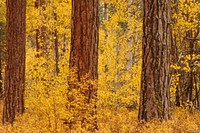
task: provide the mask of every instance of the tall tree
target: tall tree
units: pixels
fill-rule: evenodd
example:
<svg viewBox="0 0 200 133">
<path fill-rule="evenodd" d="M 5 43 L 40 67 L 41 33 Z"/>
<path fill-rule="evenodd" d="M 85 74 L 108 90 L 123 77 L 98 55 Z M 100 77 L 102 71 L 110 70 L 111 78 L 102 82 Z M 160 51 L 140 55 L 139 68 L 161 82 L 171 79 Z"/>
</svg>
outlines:
<svg viewBox="0 0 200 133">
<path fill-rule="evenodd" d="M 70 68 L 75 68 L 79 71 L 76 72 L 76 77 L 78 82 L 81 81 L 81 78 L 87 75 L 88 76 L 88 80 L 97 80 L 98 78 L 98 53 L 99 31 L 99 0 L 72 0 L 72 20 L 71 37 L 71 41 L 70 62 Z M 87 102 L 90 103 L 92 99 L 93 98 L 94 98 L 97 92 L 96 89 L 95 89 L 90 86 L 91 87 L 86 90 L 84 94 L 87 98 Z"/>
<path fill-rule="evenodd" d="M 2 95 L 3 86 L 2 82 L 3 78 L 2 72 L 3 68 L 3 66 L 5 59 L 5 55 L 4 57 L 5 53 L 5 40 L 6 38 L 5 35 L 6 37 L 5 32 L 6 34 L 5 29 L 6 25 L 5 12 L 6 12 L 5 9 L 6 11 L 5 4 L 6 6 L 5 1 L 0 1 L 0 92 Z"/>
<path fill-rule="evenodd" d="M 41 49 L 43 47 L 41 46 L 45 44 L 42 44 L 45 42 L 44 37 L 44 26 L 42 26 L 37 29 L 36 30 L 36 50 L 38 53 Z M 35 8 L 37 9 L 42 7 L 42 10 L 44 10 L 43 4 L 44 5 L 45 4 L 45 0 L 36 0 L 35 3 Z"/>
<path fill-rule="evenodd" d="M 26 0 L 6 0 L 6 8 L 7 6 L 6 13 L 6 20 L 7 24 L 6 29 L 6 65 L 5 72 L 4 89 L 5 93 L 4 94 L 4 99 L 3 118 L 3 123 L 10 122 L 8 123 L 13 123 L 16 113 L 22 114 L 24 111 L 24 101 L 25 77 L 25 55 L 26 33 Z"/>
<path fill-rule="evenodd" d="M 2 83 L 3 78 L 2 75 L 2 57 L 1 59 L 2 55 L 2 49 L 1 51 L 2 47 L 2 43 L 0 39 L 0 94 L 2 91 L 2 86 L 3 88 Z"/>
<path fill-rule="evenodd" d="M 55 37 L 54 41 L 54 45 L 55 59 L 55 75 L 57 76 L 59 72 L 59 64 L 58 66 L 59 62 L 59 48 L 58 44 L 59 46 L 58 41 L 58 32 L 55 26 L 54 33 L 54 39 Z M 53 13 L 55 21 L 57 21 L 57 15 L 54 10 Z"/>
<path fill-rule="evenodd" d="M 140 100 L 139 111 L 138 116 L 139 120 L 144 120 L 149 121 L 155 118 L 166 119 L 170 119 L 169 106 L 169 88 L 170 66 L 170 58 L 171 36 L 171 26 L 170 4 L 170 0 L 144 0 L 144 4 L 143 33 L 143 44 L 142 49 L 143 53 L 142 57 L 143 61 L 142 67 Z"/>
<path fill-rule="evenodd" d="M 2 79 L 3 81 L 2 69 L 3 71 L 3 66 L 5 59 L 5 55 L 4 57 L 5 51 L 5 44 L 4 46 L 5 42 L 5 23 L 0 22 L 0 93 L 2 93 L 3 88 Z"/>
</svg>

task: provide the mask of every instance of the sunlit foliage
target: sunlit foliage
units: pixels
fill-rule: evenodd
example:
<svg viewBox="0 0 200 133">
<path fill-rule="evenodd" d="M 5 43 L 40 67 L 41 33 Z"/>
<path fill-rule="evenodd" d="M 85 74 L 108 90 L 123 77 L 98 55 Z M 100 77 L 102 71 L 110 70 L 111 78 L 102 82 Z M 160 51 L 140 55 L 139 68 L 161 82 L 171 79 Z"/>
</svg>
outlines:
<svg viewBox="0 0 200 133">
<path fill-rule="evenodd" d="M 141 65 L 142 27 L 142 6 L 141 1 L 137 0 L 133 2 L 125 0 L 101 0 L 100 9 L 100 22 L 99 67 L 99 81 L 86 81 L 83 76 L 81 83 L 77 83 L 80 89 L 69 89 L 68 82 L 75 82 L 73 78 L 73 73 L 77 70 L 69 70 L 70 39 L 71 7 L 71 0 L 47 0 L 43 6 L 36 8 L 34 4 L 35 0 L 27 0 L 27 38 L 26 79 L 25 102 L 26 111 L 22 116 L 18 116 L 13 126 L 9 125 L 0 125 L 0 132 L 19 133 L 35 133 L 56 132 L 60 133 L 69 132 L 75 133 L 84 132 L 88 132 L 92 125 L 91 123 L 97 120 L 99 133 L 131 133 L 137 132 L 141 133 L 148 132 L 146 133 L 158 132 L 162 133 L 177 132 L 198 132 L 200 129 L 200 113 L 194 109 L 192 104 L 187 102 L 186 108 L 173 108 L 171 113 L 174 114 L 172 119 L 166 122 L 162 122 L 156 120 L 149 123 L 143 122 L 139 123 L 137 120 L 137 111 L 139 99 Z M 173 15 L 173 33 L 174 39 L 178 48 L 178 61 L 171 66 L 174 71 L 171 80 L 171 102 L 174 103 L 176 98 L 176 89 L 180 82 L 181 72 L 189 73 L 193 71 L 199 75 L 200 72 L 199 53 L 190 55 L 186 51 L 189 47 L 189 43 L 186 38 L 186 32 L 191 31 L 194 35 L 199 29 L 199 2 L 190 0 L 186 4 L 185 0 L 179 0 L 178 5 L 173 4 L 171 8 L 178 7 L 177 11 Z M 47 55 L 37 57 L 37 54 L 43 51 L 36 52 L 36 30 L 43 26 L 46 28 L 44 33 L 47 37 L 45 43 L 40 40 L 41 45 L 48 45 Z M 98 103 L 96 109 L 93 109 L 95 101 L 89 104 L 85 103 L 85 98 L 83 91 L 88 88 L 88 84 L 98 86 Z M 59 57 L 59 74 L 55 76 L 55 68 L 54 33 L 56 29 L 58 31 Z M 0 0 L 0 24 L 5 22 L 5 0 Z M 91 111 L 97 111 L 97 116 L 92 117 L 88 117 Z M 191 71 L 190 61 L 194 61 L 194 66 Z M 200 84 L 198 82 L 193 85 L 199 88 Z M 199 49 L 200 48 L 198 39 L 196 43 Z M 105 14 L 105 4 L 107 4 L 107 11 Z M 83 121 L 87 121 L 87 125 L 84 125 Z"/>
</svg>

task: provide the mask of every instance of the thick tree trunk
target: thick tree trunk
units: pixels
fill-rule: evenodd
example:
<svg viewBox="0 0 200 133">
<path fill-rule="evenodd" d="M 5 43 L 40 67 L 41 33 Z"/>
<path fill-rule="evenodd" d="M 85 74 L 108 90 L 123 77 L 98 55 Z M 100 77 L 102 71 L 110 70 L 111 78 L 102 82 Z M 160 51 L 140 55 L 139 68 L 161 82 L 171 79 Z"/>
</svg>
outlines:
<svg viewBox="0 0 200 133">
<path fill-rule="evenodd" d="M 75 75 L 77 82 L 81 81 L 81 78 L 87 75 L 88 76 L 88 80 L 97 80 L 98 78 L 98 51 L 99 33 L 98 29 L 99 25 L 99 0 L 73 0 L 72 3 L 72 20 L 71 41 L 70 62 L 70 68 L 75 68 L 78 70 Z M 92 85 L 85 91 L 84 95 L 86 96 L 87 102 L 89 104 L 92 100 L 96 99 L 97 92 L 97 88 L 93 88 Z M 90 114 L 93 115 L 94 112 Z M 69 86 L 73 86 L 72 84 Z"/>
<path fill-rule="evenodd" d="M 24 111 L 24 101 L 23 96 L 24 98 L 25 80 L 25 55 L 26 33 L 26 4 L 26 0 L 6 0 L 7 11 L 6 18 L 7 23 L 6 30 L 6 49 L 7 47 L 6 56 L 6 66 L 5 71 L 4 92 L 5 90 L 4 97 L 3 120 L 3 123 L 7 122 L 12 123 L 13 123 L 15 116 L 16 113 L 22 114 Z"/>
<path fill-rule="evenodd" d="M 144 120 L 149 121 L 155 118 L 166 119 L 170 119 L 169 106 L 169 93 L 170 61 L 171 34 L 170 23 L 171 23 L 170 10 L 170 0 L 154 0 L 150 1 L 148 0 L 144 0 L 144 11 L 143 30 L 144 34 L 143 39 L 143 54 L 142 58 L 143 58 L 141 81 L 141 92 L 140 96 L 139 115 L 138 114 L 139 120 Z"/>
<path fill-rule="evenodd" d="M 98 42 L 99 40 L 98 35 L 99 37 L 98 28 L 99 20 L 98 15 L 99 1 L 97 0 L 73 0 L 72 5 L 72 30 L 71 41 L 70 62 L 70 68 L 76 68 L 78 69 L 77 74 L 77 80 L 80 81 L 81 77 L 84 76 L 88 75 L 90 80 L 96 80 L 98 77 Z M 86 95 L 89 99 L 94 92 L 87 92 Z"/>
</svg>

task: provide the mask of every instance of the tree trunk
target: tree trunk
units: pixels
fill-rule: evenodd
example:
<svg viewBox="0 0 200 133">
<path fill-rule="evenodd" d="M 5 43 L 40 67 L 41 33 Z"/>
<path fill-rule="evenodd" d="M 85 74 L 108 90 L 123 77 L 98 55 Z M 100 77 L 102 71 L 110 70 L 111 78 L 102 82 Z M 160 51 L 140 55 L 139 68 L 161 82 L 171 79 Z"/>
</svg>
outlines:
<svg viewBox="0 0 200 133">
<path fill-rule="evenodd" d="M 105 31 L 105 35 L 104 42 L 106 46 L 108 42 L 108 29 L 107 31 L 105 21 L 108 21 L 109 16 L 108 18 L 109 14 L 108 16 L 108 4 L 105 2 L 104 1 L 103 11 L 102 15 L 103 13 L 102 24 L 99 25 L 103 25 L 104 33 Z M 108 73 L 107 75 L 108 71 L 108 63 L 105 63 L 104 69 L 104 73 L 105 73 L 107 77 Z M 100 51 L 100 54 L 102 54 L 102 51 Z"/>
<path fill-rule="evenodd" d="M 42 47 L 44 51 L 45 40 L 45 36 L 44 31 L 45 33 L 45 27 L 43 26 L 39 27 L 41 28 L 36 29 L 36 51 L 39 52 L 40 52 L 40 51 Z M 45 0 L 36 0 L 35 3 L 35 8 L 38 9 L 39 7 L 42 7 L 43 8 L 41 9 L 45 10 L 44 7 L 41 6 L 43 6 L 45 4 Z M 39 54 L 35 57 L 39 57 L 40 55 Z"/>
<path fill-rule="evenodd" d="M 58 67 L 59 61 L 59 56 L 58 43 L 58 34 L 57 29 L 55 29 L 54 33 L 55 41 L 54 39 L 55 43 L 54 41 L 55 45 L 54 49 L 55 51 L 55 75 L 57 76 L 59 72 L 59 65 Z"/>
<path fill-rule="evenodd" d="M 55 37 L 54 42 L 55 46 L 54 44 L 55 59 L 55 75 L 57 76 L 59 72 L 59 65 L 58 67 L 59 61 L 59 52 L 58 48 L 59 50 L 58 45 L 58 32 L 56 28 L 54 30 L 54 39 Z M 58 14 L 54 13 L 54 18 L 56 22 L 57 20 L 57 15 Z"/>
<path fill-rule="evenodd" d="M 38 29 L 36 29 L 36 51 L 39 52 L 40 46 L 40 30 Z M 35 8 L 39 9 L 37 8 L 40 6 L 40 2 L 41 1 L 37 0 L 35 2 Z M 39 56 L 38 54 L 37 56 Z"/>
<path fill-rule="evenodd" d="M 2 86 L 3 88 L 2 83 L 2 79 L 3 81 L 2 76 L 2 43 L 0 39 L 0 96 L 1 98 L 2 90 Z"/>
<path fill-rule="evenodd" d="M 78 69 L 77 74 L 77 80 L 80 81 L 81 76 L 86 76 L 87 73 L 89 77 L 89 79 L 94 80 L 98 79 L 98 43 L 99 39 L 98 26 L 99 21 L 98 14 L 99 3 L 98 0 L 89 0 L 91 1 L 85 0 L 76 0 L 78 1 L 73 0 L 72 7 L 72 32 L 71 41 L 70 62 L 70 68 L 76 68 Z M 88 92 L 86 95 L 89 97 L 92 97 L 88 95 L 93 94 Z"/>
<path fill-rule="evenodd" d="M 107 20 L 108 20 L 108 5 L 105 1 L 104 3 L 104 22 Z M 109 42 L 108 41 L 108 32 L 105 27 L 105 43 Z M 104 23 L 104 24 L 105 24 L 106 23 Z"/>
<path fill-rule="evenodd" d="M 6 0 L 7 11 L 6 18 L 7 23 L 6 30 L 6 49 L 7 47 L 6 56 L 6 66 L 5 71 L 4 92 L 5 90 L 4 97 L 3 120 L 3 123 L 10 122 L 8 123 L 13 123 L 15 116 L 16 113 L 22 114 L 24 111 L 24 98 L 23 100 L 24 95 L 25 83 L 25 55 L 26 33 L 26 0 Z"/>
<path fill-rule="evenodd" d="M 175 64 L 179 63 L 180 59 L 179 58 L 178 51 L 177 38 L 178 37 L 174 36 L 170 39 L 172 39 L 171 50 L 171 64 Z M 181 92 L 179 84 L 178 86 L 176 86 L 175 98 L 172 102 L 171 100 L 171 105 L 174 110 L 175 105 L 179 107 L 180 107 L 181 103 L 180 96 Z M 173 8 L 171 10 L 172 13 L 177 13 L 178 11 L 178 0 L 172 0 L 171 3 L 174 4 Z M 170 75 L 178 75 L 179 71 L 178 73 L 178 70 L 172 70 L 171 72 L 172 74 Z M 177 21 L 176 18 L 173 18 L 172 21 L 173 22 L 175 23 Z M 170 79 L 170 84 L 172 81 L 172 76 Z"/>
<path fill-rule="evenodd" d="M 5 53 L 5 39 L 6 39 L 5 35 L 6 37 L 5 33 L 6 35 L 5 28 L 5 23 L 4 22 L 0 22 L 0 98 L 2 98 L 3 86 L 3 82 L 2 84 L 3 80 L 3 77 L 2 72 L 3 68 L 4 64 L 3 66 L 5 59 L 5 55 L 4 57 Z"/>
<path fill-rule="evenodd" d="M 139 120 L 144 120 L 149 121 L 155 118 L 166 119 L 166 120 L 170 118 L 169 107 L 169 88 L 170 66 L 170 58 L 171 36 L 171 30 L 170 25 L 171 21 L 170 8 L 170 0 L 154 0 L 150 1 L 148 0 L 144 0 L 144 8 L 143 31 L 143 53 L 142 57 L 143 61 L 142 63 L 141 88 L 140 97 L 139 114 L 138 116 Z"/>
<path fill-rule="evenodd" d="M 99 31 L 99 0 L 73 0 L 72 3 L 72 22 L 71 37 L 71 41 L 70 62 L 70 68 L 75 68 L 78 70 L 75 75 L 77 82 L 80 82 L 82 77 L 87 75 L 88 76 L 88 80 L 97 80 L 98 78 L 98 53 Z M 91 86 L 89 87 L 92 87 L 87 89 L 84 94 L 87 98 L 87 102 L 90 103 L 92 99 L 97 98 L 95 98 L 97 94 L 97 89 L 96 89 Z"/>
</svg>

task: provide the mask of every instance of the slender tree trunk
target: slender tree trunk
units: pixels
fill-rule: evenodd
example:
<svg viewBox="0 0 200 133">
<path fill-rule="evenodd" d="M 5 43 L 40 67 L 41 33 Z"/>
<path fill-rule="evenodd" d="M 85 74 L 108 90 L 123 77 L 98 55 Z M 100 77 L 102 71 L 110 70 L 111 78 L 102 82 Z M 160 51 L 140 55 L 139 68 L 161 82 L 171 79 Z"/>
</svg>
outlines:
<svg viewBox="0 0 200 133">
<path fill-rule="evenodd" d="M 45 42 L 44 39 L 45 41 L 44 37 L 45 39 L 44 30 L 45 29 L 44 26 L 39 27 L 41 28 L 36 29 L 36 51 L 39 52 L 40 52 L 41 48 L 45 49 L 44 48 L 44 44 Z M 35 8 L 38 9 L 38 8 L 43 6 L 45 4 L 45 0 L 36 0 L 35 3 Z M 40 55 L 37 55 L 38 58 Z M 44 11 L 44 8 L 43 9 Z"/>
<path fill-rule="evenodd" d="M 4 92 L 5 90 L 4 97 L 3 119 L 3 123 L 10 122 L 8 123 L 13 123 L 16 113 L 22 114 L 24 111 L 24 100 L 25 78 L 25 55 L 26 33 L 26 0 L 6 0 L 7 11 L 6 16 L 7 25 L 6 28 L 6 49 L 7 47 L 6 56 L 6 66 L 5 71 Z"/>
<path fill-rule="evenodd" d="M 138 116 L 139 120 L 144 120 L 149 121 L 155 118 L 166 119 L 166 120 L 170 118 L 169 107 L 169 88 L 170 66 L 170 58 L 171 36 L 171 32 L 170 25 L 171 21 L 170 8 L 170 0 L 153 0 L 151 1 L 147 0 L 143 0 L 144 7 L 143 34 L 143 48 L 142 46 L 143 51 L 142 60 L 143 58 L 141 81 L 140 106 L 139 104 L 139 114 Z"/>
<path fill-rule="evenodd" d="M 55 47 L 54 45 L 55 57 L 55 75 L 57 76 L 59 72 L 59 66 L 58 65 L 59 61 L 59 57 L 58 44 L 58 33 L 57 29 L 55 29 L 54 33 L 55 41 L 54 39 Z"/>
<path fill-rule="evenodd" d="M 175 64 L 179 63 L 180 58 L 179 60 L 179 58 L 177 44 L 177 38 L 178 37 L 174 36 L 170 39 L 172 39 L 171 54 L 172 52 L 171 59 L 171 64 Z M 171 101 L 172 104 L 171 105 L 174 110 L 175 105 L 179 107 L 181 105 L 180 94 L 181 92 L 179 84 L 177 87 L 176 85 L 175 100 L 176 101 Z M 170 2 L 176 6 L 173 6 L 173 9 L 172 7 L 171 12 L 176 13 L 178 12 L 178 0 L 174 0 Z M 172 70 L 172 74 L 177 75 L 179 73 L 178 70 Z M 176 18 L 174 18 L 171 20 L 175 23 L 177 21 Z M 170 82 L 172 82 L 172 76 L 170 79 Z M 172 111 L 174 111 L 173 109 Z"/>
<path fill-rule="evenodd" d="M 104 23 L 107 19 L 108 21 L 108 5 L 105 1 L 104 3 Z M 108 38 L 108 32 L 105 28 L 105 41 L 107 44 Z"/>
<path fill-rule="evenodd" d="M 194 63 L 193 59 L 194 49 L 194 42 L 192 41 L 190 41 L 190 57 L 191 59 L 189 63 L 190 68 L 189 79 L 189 87 L 188 85 L 189 93 L 189 98 L 188 96 L 189 101 L 193 102 L 192 101 L 193 93 L 193 86 L 194 80 L 193 82 L 194 72 L 193 73 L 194 66 L 193 61 Z M 189 37 L 193 38 L 192 37 L 192 31 L 189 31 Z"/>
<path fill-rule="evenodd" d="M 38 29 L 36 29 L 36 51 L 39 52 L 40 46 L 40 30 Z M 37 8 L 37 10 L 40 4 L 39 0 L 36 0 L 35 3 L 35 8 Z"/>
<path fill-rule="evenodd" d="M 63 40 L 64 44 L 63 42 L 62 52 L 63 56 L 65 54 L 67 50 L 67 46 L 68 42 L 67 41 L 66 34 L 63 35 Z"/>
<path fill-rule="evenodd" d="M 55 75 L 57 76 L 59 72 L 59 66 L 58 65 L 59 61 L 59 57 L 58 42 L 58 32 L 55 26 L 54 33 L 54 39 L 55 37 L 54 41 L 54 45 L 55 59 Z M 54 20 L 57 21 L 57 15 L 53 10 Z"/>
<path fill-rule="evenodd" d="M 130 48 L 133 48 L 133 45 L 137 43 L 133 42 L 133 38 L 137 35 L 132 35 L 131 37 L 127 38 L 127 47 L 129 50 L 127 53 L 126 58 L 127 62 L 126 63 L 126 69 L 128 72 L 133 65 L 133 58 L 134 54 L 133 56 L 133 50 Z M 128 11 L 130 12 L 128 15 L 128 20 L 131 21 L 131 16 L 133 15 L 132 10 Z M 127 2 L 127 8 L 129 8 L 132 3 L 132 1 L 128 1 L 130 2 Z"/>
<path fill-rule="evenodd" d="M 2 43 L 0 39 L 0 95 L 2 94 L 2 88 L 3 90 L 2 86 L 3 88 L 2 83 L 2 79 L 3 81 L 2 74 Z M 0 96 L 0 97 L 1 97 L 2 96 Z"/>
<path fill-rule="evenodd" d="M 102 18 L 103 21 L 102 22 L 104 26 L 104 29 L 103 27 L 105 34 L 104 42 L 106 46 L 108 42 L 108 29 L 107 31 L 105 21 L 108 21 L 108 5 L 105 1 L 104 3 L 103 10 L 102 15 L 103 13 L 103 20 Z M 104 70 L 104 72 L 107 76 L 108 74 L 107 75 L 108 72 L 108 63 L 105 63 Z M 102 52 L 101 50 L 100 55 Z"/>
<path fill-rule="evenodd" d="M 199 103 L 200 98 L 199 100 L 200 94 L 200 90 L 198 86 L 198 81 L 197 76 L 199 75 L 195 75 L 194 79 L 195 85 L 195 102 L 194 100 L 196 108 L 200 109 L 200 101 Z"/>
<path fill-rule="evenodd" d="M 195 64 L 194 66 L 195 58 L 194 60 L 195 50 L 195 38 L 199 37 L 198 36 L 199 32 L 199 29 L 197 32 L 189 31 L 188 32 L 188 37 L 190 38 L 194 38 L 193 40 L 188 40 L 190 41 L 189 44 L 189 53 L 191 61 L 190 59 L 189 63 L 190 71 L 189 73 L 188 80 L 187 95 L 186 93 L 187 97 L 187 101 L 188 100 L 193 103 L 194 106 L 195 104 L 195 97 L 198 97 L 198 93 L 194 93 L 194 94 L 192 93 L 196 90 L 195 87 L 196 89 L 195 82 L 196 74 L 194 73 L 197 73 L 193 70 L 195 70 Z"/>
<path fill-rule="evenodd" d="M 4 55 L 5 51 L 4 53 L 5 45 L 5 32 L 6 34 L 5 29 L 4 23 L 0 23 L 0 99 L 2 97 L 3 85 L 2 81 L 3 83 L 3 74 L 2 76 L 3 64 L 5 59 L 3 58 L 5 58 Z"/>
<path fill-rule="evenodd" d="M 88 76 L 88 80 L 97 80 L 98 78 L 98 53 L 99 31 L 98 29 L 99 25 L 99 0 L 72 0 L 72 22 L 71 37 L 71 41 L 70 62 L 70 68 L 75 68 L 78 70 L 76 73 L 77 82 L 81 81 L 82 77 L 87 75 Z M 90 103 L 92 99 L 96 98 L 97 93 L 97 89 L 96 89 L 91 86 L 84 92 L 86 93 L 84 93 L 87 98 L 87 102 Z"/>
<path fill-rule="evenodd" d="M 59 66 L 58 65 L 59 61 L 59 57 L 58 44 L 58 34 L 57 30 L 54 31 L 55 41 L 54 39 L 55 43 L 55 50 L 54 48 L 55 52 L 55 64 L 56 62 L 55 67 L 55 71 L 56 77 L 58 75 L 59 71 Z"/>
</svg>

